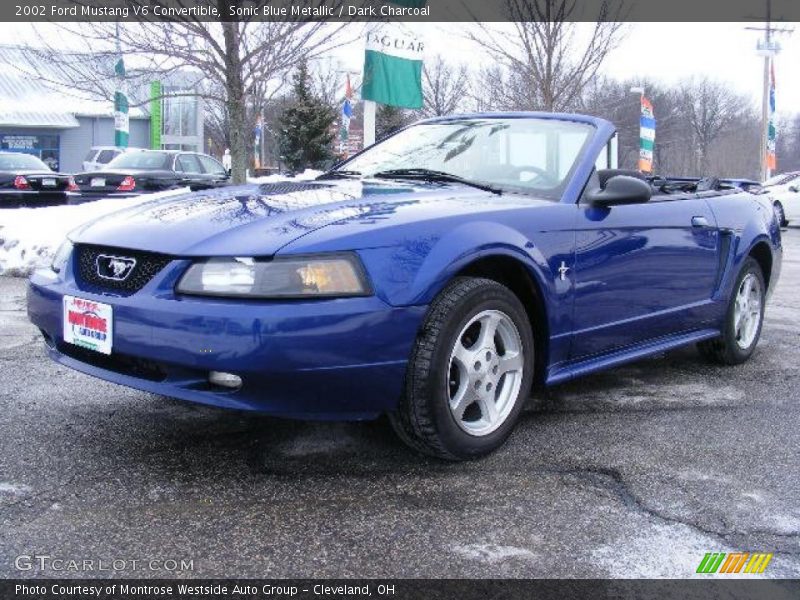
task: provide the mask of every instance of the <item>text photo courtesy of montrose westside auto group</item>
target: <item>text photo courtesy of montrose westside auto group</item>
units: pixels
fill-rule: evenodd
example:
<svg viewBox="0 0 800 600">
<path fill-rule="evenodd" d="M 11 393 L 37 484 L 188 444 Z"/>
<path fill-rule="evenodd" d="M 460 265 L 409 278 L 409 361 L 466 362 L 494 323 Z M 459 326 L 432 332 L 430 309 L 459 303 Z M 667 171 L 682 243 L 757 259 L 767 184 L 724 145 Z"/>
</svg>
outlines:
<svg viewBox="0 0 800 600">
<path fill-rule="evenodd" d="M 614 0 L 391 1 L 20 0 L 0 10 L 0 598 L 328 598 L 796 598 L 800 593 L 800 140 L 800 7 L 786 0 L 737 0 L 727 4 Z"/>
</svg>

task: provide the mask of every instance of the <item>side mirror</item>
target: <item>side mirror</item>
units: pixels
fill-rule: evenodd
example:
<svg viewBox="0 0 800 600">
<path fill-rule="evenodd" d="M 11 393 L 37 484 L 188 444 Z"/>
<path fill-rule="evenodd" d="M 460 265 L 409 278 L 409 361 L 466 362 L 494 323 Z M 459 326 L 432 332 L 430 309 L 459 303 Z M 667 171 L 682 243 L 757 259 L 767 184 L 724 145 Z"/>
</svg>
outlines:
<svg viewBox="0 0 800 600">
<path fill-rule="evenodd" d="M 648 183 L 638 178 L 622 175 L 618 175 L 608 179 L 604 188 L 587 191 L 587 200 L 592 206 L 608 207 L 616 205 L 646 203 L 651 199 L 652 189 Z"/>
<path fill-rule="evenodd" d="M 791 192 L 796 193 L 800 190 L 797 185 L 791 185 L 793 186 L 789 186 L 788 190 Z"/>
</svg>

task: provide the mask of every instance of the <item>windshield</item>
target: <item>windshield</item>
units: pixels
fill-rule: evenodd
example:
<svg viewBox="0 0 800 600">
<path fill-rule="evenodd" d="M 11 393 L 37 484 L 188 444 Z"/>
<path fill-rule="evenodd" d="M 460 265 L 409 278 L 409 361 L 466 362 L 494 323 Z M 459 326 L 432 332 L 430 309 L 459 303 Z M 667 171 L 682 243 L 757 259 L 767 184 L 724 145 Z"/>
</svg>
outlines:
<svg viewBox="0 0 800 600">
<path fill-rule="evenodd" d="M 592 125 L 552 119 L 522 118 L 463 118 L 443 122 L 419 124 L 404 130 L 372 147 L 353 159 L 341 165 L 341 170 L 355 172 L 368 178 L 388 171 L 411 169 L 423 169 L 444 172 L 472 181 L 482 182 L 501 188 L 513 188 L 546 196 L 558 196 L 592 132 Z"/>
<path fill-rule="evenodd" d="M 11 154 L 4 154 L 0 155 L 0 170 L 7 171 L 26 170 L 39 170 L 50 171 L 51 169 L 37 157 L 28 154 L 20 153 L 15 153 Z"/>
<path fill-rule="evenodd" d="M 170 169 L 172 157 L 171 154 L 163 152 L 148 152 L 150 151 L 138 152 L 135 151 L 121 154 L 106 165 L 107 169 L 124 168 L 147 170 L 157 170 Z"/>
</svg>

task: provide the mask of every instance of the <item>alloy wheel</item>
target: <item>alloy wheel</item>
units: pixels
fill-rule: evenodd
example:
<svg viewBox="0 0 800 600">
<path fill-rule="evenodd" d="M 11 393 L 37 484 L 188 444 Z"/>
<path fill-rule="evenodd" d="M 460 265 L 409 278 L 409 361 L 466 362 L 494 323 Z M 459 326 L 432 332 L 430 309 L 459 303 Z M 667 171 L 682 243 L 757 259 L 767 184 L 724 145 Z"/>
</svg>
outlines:
<svg viewBox="0 0 800 600">
<path fill-rule="evenodd" d="M 738 289 L 735 301 L 734 314 L 734 329 L 737 345 L 742 349 L 746 349 L 751 346 L 758 332 L 761 316 L 763 293 L 759 279 L 753 273 L 748 273 L 743 279 Z"/>
<path fill-rule="evenodd" d="M 448 372 L 449 405 L 452 416 L 461 429 L 470 435 L 483 436 L 490 434 L 503 424 L 513 409 L 522 384 L 525 365 L 524 351 L 519 330 L 510 317 L 499 310 L 485 310 L 472 317 L 458 335 L 451 353 Z"/>
</svg>

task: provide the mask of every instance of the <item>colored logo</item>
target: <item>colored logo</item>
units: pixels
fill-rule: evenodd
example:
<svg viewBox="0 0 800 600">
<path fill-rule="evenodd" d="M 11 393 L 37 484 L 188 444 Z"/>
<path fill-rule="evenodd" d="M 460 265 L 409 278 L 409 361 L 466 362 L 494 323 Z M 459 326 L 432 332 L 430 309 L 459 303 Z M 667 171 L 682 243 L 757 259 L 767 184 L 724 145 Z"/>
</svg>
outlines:
<svg viewBox="0 0 800 600">
<path fill-rule="evenodd" d="M 763 573 L 773 556 L 773 553 L 748 553 L 706 553 L 696 571 L 697 573 L 710 574 L 718 573 L 731 574 L 743 573 L 752 574 Z"/>
</svg>

